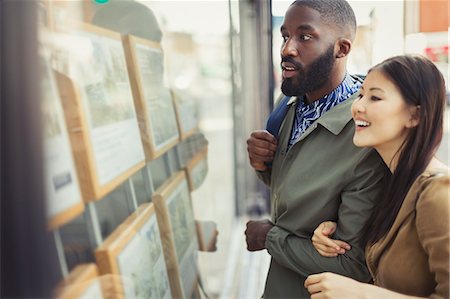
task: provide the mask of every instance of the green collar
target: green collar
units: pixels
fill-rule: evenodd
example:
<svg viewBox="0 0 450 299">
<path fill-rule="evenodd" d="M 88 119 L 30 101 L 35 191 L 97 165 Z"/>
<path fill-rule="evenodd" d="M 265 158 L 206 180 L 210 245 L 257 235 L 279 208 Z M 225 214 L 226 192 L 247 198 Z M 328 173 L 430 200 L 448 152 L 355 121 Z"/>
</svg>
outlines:
<svg viewBox="0 0 450 299">
<path fill-rule="evenodd" d="M 351 106 L 354 100 L 356 99 L 359 92 L 353 94 L 350 98 L 339 104 L 328 111 L 320 117 L 317 121 L 321 125 L 335 135 L 338 135 L 344 128 L 352 119 L 351 110 Z"/>
</svg>

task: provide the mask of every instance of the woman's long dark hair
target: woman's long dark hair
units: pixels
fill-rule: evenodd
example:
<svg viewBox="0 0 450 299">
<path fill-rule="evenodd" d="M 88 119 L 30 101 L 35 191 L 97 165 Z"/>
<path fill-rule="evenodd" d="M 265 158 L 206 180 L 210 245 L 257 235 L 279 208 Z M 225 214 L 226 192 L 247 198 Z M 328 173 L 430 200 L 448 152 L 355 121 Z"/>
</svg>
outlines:
<svg viewBox="0 0 450 299">
<path fill-rule="evenodd" d="M 434 155 L 442 139 L 443 131 L 443 120 L 446 92 L 444 78 L 435 65 L 428 59 L 422 56 L 414 55 L 403 55 L 390 58 L 375 66 L 369 71 L 376 70 L 380 71 L 392 81 L 400 91 L 407 105 L 419 106 L 419 124 L 410 130 L 403 144 L 397 153 L 398 157 L 398 163 L 394 172 L 386 181 L 385 191 L 380 198 L 371 216 L 363 229 L 362 245 L 371 245 L 384 237 L 392 226 L 406 195 L 413 183 L 424 171 Z"/>
</svg>

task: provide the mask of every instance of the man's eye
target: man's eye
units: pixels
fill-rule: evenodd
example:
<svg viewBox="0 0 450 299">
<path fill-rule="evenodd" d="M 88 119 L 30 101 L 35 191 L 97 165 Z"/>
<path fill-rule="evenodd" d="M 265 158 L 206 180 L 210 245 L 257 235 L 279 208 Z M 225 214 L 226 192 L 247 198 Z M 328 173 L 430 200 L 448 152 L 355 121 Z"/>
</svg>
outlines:
<svg viewBox="0 0 450 299">
<path fill-rule="evenodd" d="M 287 36 L 282 36 L 283 41 L 285 42 L 289 39 L 288 38 Z"/>
<path fill-rule="evenodd" d="M 305 35 L 303 34 L 299 36 L 300 40 L 305 41 L 309 40 L 313 37 L 310 35 Z"/>
</svg>

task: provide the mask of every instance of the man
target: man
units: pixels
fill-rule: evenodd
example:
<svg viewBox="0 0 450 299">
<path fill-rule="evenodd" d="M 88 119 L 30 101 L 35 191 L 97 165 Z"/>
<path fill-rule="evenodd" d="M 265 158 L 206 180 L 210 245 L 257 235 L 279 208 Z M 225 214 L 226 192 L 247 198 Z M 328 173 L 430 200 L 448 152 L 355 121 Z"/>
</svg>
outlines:
<svg viewBox="0 0 450 299">
<path fill-rule="evenodd" d="M 360 80 L 349 75 L 346 70 L 346 62 L 356 31 L 356 20 L 353 12 L 346 0 L 296 0 L 287 10 L 281 32 L 284 40 L 281 50 L 283 77 L 282 90 L 285 95 L 269 118 L 267 126 L 271 133 L 265 130 L 254 131 L 247 141 L 250 163 L 260 178 L 271 188 L 271 220 L 249 221 L 246 229 L 247 247 L 250 251 L 267 249 L 272 258 L 263 298 L 309 298 L 309 294 L 303 286 L 304 280 L 309 274 L 327 271 L 338 273 L 366 282 L 371 279 L 365 264 L 364 251 L 358 243 L 359 234 L 374 205 L 374 201 L 380 190 L 383 168 L 382 161 L 373 150 L 356 148 L 352 141 L 354 130 L 350 107 L 361 84 Z M 338 221 L 338 229 L 334 234 L 334 238 L 344 240 L 353 246 L 347 249 L 346 254 L 331 258 L 321 256 L 313 247 L 310 239 L 315 228 L 324 220 Z"/>
</svg>

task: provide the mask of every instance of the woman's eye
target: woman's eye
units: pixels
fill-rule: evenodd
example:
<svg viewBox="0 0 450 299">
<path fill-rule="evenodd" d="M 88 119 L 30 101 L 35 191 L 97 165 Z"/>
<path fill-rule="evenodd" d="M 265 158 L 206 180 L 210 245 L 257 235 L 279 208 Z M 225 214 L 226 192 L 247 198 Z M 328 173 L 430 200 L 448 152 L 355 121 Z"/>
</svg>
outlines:
<svg viewBox="0 0 450 299">
<path fill-rule="evenodd" d="M 361 92 L 359 95 L 358 93 L 357 100 L 358 100 L 362 98 L 363 96 L 363 95 Z"/>
<path fill-rule="evenodd" d="M 371 96 L 371 100 L 374 101 L 379 101 L 382 99 L 380 98 L 375 96 Z"/>
</svg>

